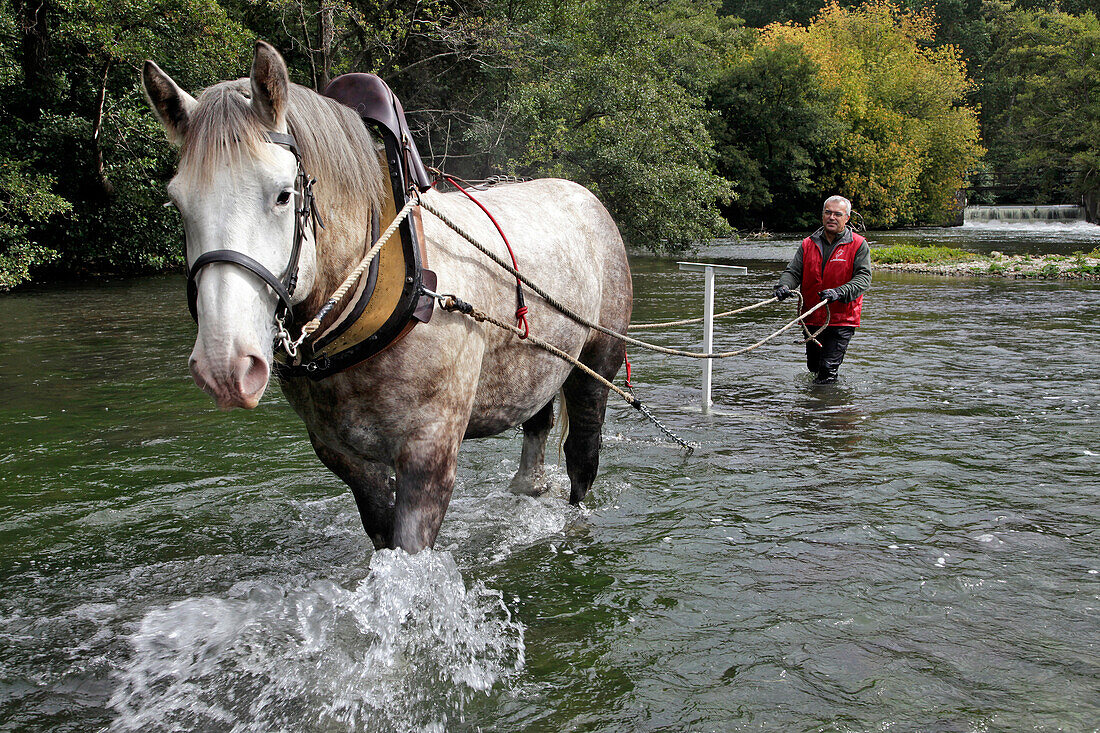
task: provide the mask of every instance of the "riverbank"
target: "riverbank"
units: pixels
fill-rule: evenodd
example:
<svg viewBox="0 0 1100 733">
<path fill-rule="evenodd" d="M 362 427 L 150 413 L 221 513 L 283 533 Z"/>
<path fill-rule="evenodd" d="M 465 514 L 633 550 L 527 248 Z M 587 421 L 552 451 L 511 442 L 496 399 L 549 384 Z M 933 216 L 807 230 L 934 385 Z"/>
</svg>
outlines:
<svg viewBox="0 0 1100 733">
<path fill-rule="evenodd" d="M 996 251 L 988 255 L 979 255 L 961 250 L 942 247 L 925 247 L 894 246 L 871 250 L 872 259 L 875 269 L 952 276 L 987 276 L 1022 279 L 1100 280 L 1100 247 L 1088 253 L 1076 253 L 1072 255 L 1006 255 Z"/>
</svg>

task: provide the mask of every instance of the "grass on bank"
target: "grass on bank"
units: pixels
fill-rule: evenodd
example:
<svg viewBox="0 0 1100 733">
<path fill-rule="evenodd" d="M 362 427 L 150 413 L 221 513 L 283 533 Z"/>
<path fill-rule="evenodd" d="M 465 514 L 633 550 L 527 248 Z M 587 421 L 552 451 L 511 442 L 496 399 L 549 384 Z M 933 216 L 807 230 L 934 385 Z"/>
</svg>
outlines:
<svg viewBox="0 0 1100 733">
<path fill-rule="evenodd" d="M 940 246 L 895 245 L 887 247 L 870 249 L 871 258 L 874 263 L 885 264 L 950 264 L 981 259 L 980 255 L 955 248 Z"/>
<path fill-rule="evenodd" d="M 870 250 L 873 263 L 886 266 L 910 266 L 903 269 L 937 268 L 938 272 L 945 268 L 957 274 L 980 274 L 1051 279 L 1082 277 L 1093 279 L 1100 277 L 1100 246 L 1088 253 L 1079 251 L 1071 255 L 1023 255 L 1007 256 L 998 252 L 982 255 L 954 248 L 939 246 L 895 245 Z"/>
</svg>

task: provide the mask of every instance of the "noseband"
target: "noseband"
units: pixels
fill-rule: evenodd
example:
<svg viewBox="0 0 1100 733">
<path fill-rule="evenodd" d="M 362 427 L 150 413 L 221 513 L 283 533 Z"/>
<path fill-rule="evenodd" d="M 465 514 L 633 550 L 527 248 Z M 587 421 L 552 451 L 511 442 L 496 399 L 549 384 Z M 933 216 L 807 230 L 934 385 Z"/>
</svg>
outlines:
<svg viewBox="0 0 1100 733">
<path fill-rule="evenodd" d="M 200 269 L 210 264 L 221 262 L 233 264 L 248 270 L 260 278 L 274 291 L 278 298 L 274 316 L 277 326 L 285 330 L 288 318 L 292 320 L 292 298 L 296 285 L 301 249 L 305 234 L 313 222 L 324 228 L 317 211 L 312 188 L 316 182 L 304 170 L 295 139 L 292 135 L 266 131 L 265 136 L 269 143 L 286 146 L 295 156 L 297 164 L 295 191 L 300 197 L 300 205 L 295 212 L 295 228 L 294 239 L 289 261 L 282 275 L 277 276 L 256 260 L 240 251 L 224 249 L 203 253 L 188 268 L 187 292 L 189 309 L 193 318 L 197 323 L 197 303 L 198 287 L 196 279 Z"/>
</svg>

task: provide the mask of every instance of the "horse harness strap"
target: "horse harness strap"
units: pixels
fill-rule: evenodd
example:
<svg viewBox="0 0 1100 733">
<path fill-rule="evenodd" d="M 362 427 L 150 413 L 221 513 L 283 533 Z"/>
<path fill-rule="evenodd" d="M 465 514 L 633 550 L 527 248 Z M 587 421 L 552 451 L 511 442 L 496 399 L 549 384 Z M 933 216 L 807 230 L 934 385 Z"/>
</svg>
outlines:
<svg viewBox="0 0 1100 733">
<path fill-rule="evenodd" d="M 318 215 L 312 189 L 315 182 L 304 170 L 295 139 L 291 135 L 269 131 L 264 134 L 269 143 L 286 146 L 294 155 L 297 162 L 295 189 L 302 201 L 295 212 L 295 226 L 294 239 L 288 263 L 282 274 L 277 276 L 252 257 L 235 250 L 215 250 L 201 254 L 188 268 L 187 291 L 189 311 L 197 323 L 197 297 L 198 293 L 197 276 L 202 268 L 212 263 L 229 263 L 244 268 L 262 279 L 276 294 L 279 300 L 274 315 L 277 324 L 282 326 L 288 317 L 292 317 L 293 304 L 292 299 L 296 286 L 302 244 L 307 230 L 314 222 L 324 228 Z"/>
<path fill-rule="evenodd" d="M 312 190 L 316 181 L 305 172 L 294 135 L 269 131 L 264 134 L 268 143 L 284 146 L 294 154 L 298 166 L 294 192 L 301 198 L 295 213 L 295 232 L 288 264 L 278 277 L 257 260 L 237 250 L 216 250 L 201 254 L 188 268 L 187 293 L 190 313 L 197 322 L 198 273 L 206 266 L 215 263 L 233 264 L 253 273 L 272 289 L 278 299 L 273 316 L 277 330 L 275 372 L 281 377 L 308 376 L 317 381 L 369 359 L 406 335 L 416 323 L 430 321 L 435 301 L 422 291 L 436 287 L 436 274 L 425 268 L 426 254 L 419 210 L 403 218 L 399 223 L 400 243 L 381 247 L 360 280 L 352 301 L 321 330 L 321 322 L 332 312 L 338 299 L 329 301 L 311 323 L 314 330 L 307 333 L 298 328 L 297 340 L 290 333 L 295 324 L 293 296 L 296 288 L 302 245 L 307 232 L 323 226 Z M 324 94 L 357 112 L 365 125 L 375 128 L 384 142 L 390 185 L 386 206 L 392 220 L 414 195 L 431 187 L 432 182 L 415 147 L 399 100 L 379 77 L 368 74 L 347 74 L 332 81 Z M 370 251 L 379 240 L 379 225 L 384 213 L 376 208 L 371 214 Z M 279 354 L 280 345 L 288 352 Z"/>
</svg>

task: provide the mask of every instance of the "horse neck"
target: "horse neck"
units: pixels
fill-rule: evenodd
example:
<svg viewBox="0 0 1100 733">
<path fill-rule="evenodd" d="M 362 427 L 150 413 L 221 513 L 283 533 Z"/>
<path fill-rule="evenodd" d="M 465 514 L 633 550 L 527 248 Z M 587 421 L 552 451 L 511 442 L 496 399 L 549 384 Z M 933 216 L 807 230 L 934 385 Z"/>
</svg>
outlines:
<svg viewBox="0 0 1100 733">
<path fill-rule="evenodd" d="M 316 264 L 317 272 L 311 292 L 299 308 L 307 319 L 312 317 L 361 261 L 371 246 L 371 212 L 377 205 L 368 195 L 342 196 L 334 193 L 338 189 L 348 190 L 347 186 L 326 186 L 319 180 L 316 187 L 319 211 L 324 227 L 316 226 Z M 337 314 L 347 306 L 350 298 L 346 298 L 336 309 Z M 334 195 L 326 195 L 326 190 Z"/>
</svg>

